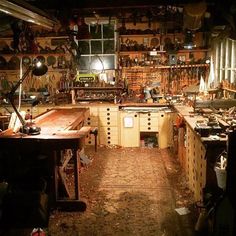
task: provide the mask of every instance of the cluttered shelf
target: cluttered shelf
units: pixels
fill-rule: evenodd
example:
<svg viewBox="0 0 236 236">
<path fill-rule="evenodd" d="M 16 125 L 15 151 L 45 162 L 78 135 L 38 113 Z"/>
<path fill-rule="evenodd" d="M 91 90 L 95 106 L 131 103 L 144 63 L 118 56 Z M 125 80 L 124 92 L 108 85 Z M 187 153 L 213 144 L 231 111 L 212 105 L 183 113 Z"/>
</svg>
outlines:
<svg viewBox="0 0 236 236">
<path fill-rule="evenodd" d="M 121 90 L 124 88 L 122 87 L 80 87 L 76 86 L 74 87 L 70 87 L 70 89 L 74 89 L 85 90 Z"/>
<path fill-rule="evenodd" d="M 172 69 L 188 68 L 195 67 L 209 67 L 209 64 L 186 64 L 182 65 L 170 65 L 164 66 L 162 65 L 158 66 L 160 65 L 145 66 L 147 65 L 143 66 L 133 66 L 131 67 L 127 66 L 123 66 L 123 68 L 127 68 L 130 69 L 135 68 L 133 69 L 137 68 L 135 69 L 148 68 L 146 69 L 150 68 L 165 69 L 171 68 Z"/>
</svg>

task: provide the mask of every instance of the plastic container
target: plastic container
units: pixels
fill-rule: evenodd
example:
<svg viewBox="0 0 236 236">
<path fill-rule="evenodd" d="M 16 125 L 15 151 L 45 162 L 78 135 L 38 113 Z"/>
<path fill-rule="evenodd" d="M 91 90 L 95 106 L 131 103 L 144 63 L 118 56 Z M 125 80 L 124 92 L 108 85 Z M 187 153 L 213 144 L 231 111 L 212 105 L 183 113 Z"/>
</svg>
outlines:
<svg viewBox="0 0 236 236">
<path fill-rule="evenodd" d="M 226 169 L 221 169 L 221 168 L 217 166 L 215 167 L 214 168 L 214 169 L 216 173 L 217 183 L 218 187 L 224 190 L 225 190 L 226 186 L 226 178 L 227 174 Z"/>
</svg>

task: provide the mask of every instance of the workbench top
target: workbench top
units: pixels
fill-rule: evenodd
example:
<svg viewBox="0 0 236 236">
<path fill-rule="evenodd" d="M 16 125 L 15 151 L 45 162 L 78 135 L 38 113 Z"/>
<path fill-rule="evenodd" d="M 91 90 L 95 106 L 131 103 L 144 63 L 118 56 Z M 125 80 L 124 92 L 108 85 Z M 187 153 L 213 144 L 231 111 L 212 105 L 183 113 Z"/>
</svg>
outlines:
<svg viewBox="0 0 236 236">
<path fill-rule="evenodd" d="M 191 129 L 195 132 L 198 133 L 195 131 L 196 123 L 197 121 L 205 119 L 203 116 L 196 113 L 194 113 L 193 107 L 181 105 L 175 105 L 174 107 L 180 116 L 184 117 L 183 118 Z M 201 137 L 199 134 L 199 138 L 200 138 L 202 142 L 207 143 L 214 142 L 212 143 L 221 142 L 225 142 L 227 141 L 227 137 L 220 137 L 215 135 L 211 135 L 208 137 Z"/>
</svg>

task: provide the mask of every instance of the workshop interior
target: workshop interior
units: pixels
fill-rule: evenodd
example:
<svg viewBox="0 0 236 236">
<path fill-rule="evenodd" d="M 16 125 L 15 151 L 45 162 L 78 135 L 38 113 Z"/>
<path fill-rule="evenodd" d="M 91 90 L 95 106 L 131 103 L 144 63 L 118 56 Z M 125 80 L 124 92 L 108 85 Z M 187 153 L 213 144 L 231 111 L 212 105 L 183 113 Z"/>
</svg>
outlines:
<svg viewBox="0 0 236 236">
<path fill-rule="evenodd" d="M 60 234 L 51 229 L 51 220 L 59 219 L 54 214 L 77 214 L 73 217 L 82 223 L 74 226 L 78 235 L 141 235 L 236 236 L 236 162 L 234 158 L 236 154 L 236 54 L 236 4 L 233 0 L 219 1 L 214 0 L 190 1 L 181 0 L 165 1 L 134 0 L 130 1 L 90 0 L 83 1 L 29 0 L 0 0 L 0 220 L 0 235 L 72 235 L 63 231 L 70 228 L 70 223 L 64 228 L 59 224 Z M 139 213 L 130 214 L 119 229 L 119 217 L 114 217 L 108 224 L 109 233 L 102 226 L 108 217 L 104 212 L 105 208 L 109 216 L 115 212 L 107 210 L 112 201 L 107 195 L 103 196 L 104 206 L 88 230 L 83 216 L 90 217 L 93 210 L 92 203 L 100 200 L 95 198 L 82 199 L 83 191 L 93 192 L 85 183 L 93 184 L 103 180 L 110 169 L 105 167 L 115 157 L 136 152 L 140 159 L 149 152 L 155 153 L 153 158 L 163 158 L 165 165 L 167 159 L 172 161 L 185 181 L 176 183 L 181 184 L 190 197 L 185 197 L 193 208 L 187 214 L 176 211 L 178 203 L 174 196 L 169 204 L 178 226 L 182 229 L 182 217 L 191 218 L 191 225 L 187 231 L 172 231 L 158 218 L 153 217 L 153 230 L 144 229 L 146 224 L 138 223 L 127 228 L 137 217 L 148 218 L 141 209 L 136 209 Z M 128 185 L 145 171 L 145 165 L 164 170 L 166 174 L 163 178 L 168 179 L 170 167 L 156 166 L 151 157 L 147 158 L 150 165 L 143 158 L 141 168 L 129 170 L 134 163 L 129 159 L 116 161 L 110 166 L 125 178 L 126 174 L 130 179 L 123 184 L 115 185 L 118 178 L 107 177 L 110 182 L 104 188 L 108 192 L 123 191 L 127 193 L 129 188 L 139 196 L 142 188 L 135 185 Z M 143 190 L 157 189 L 161 192 L 167 191 L 163 186 L 156 185 L 159 181 L 157 177 L 155 185 L 147 183 Z M 96 165 L 104 165 L 104 172 L 95 181 L 91 176 L 96 173 Z M 147 181 L 155 176 L 155 171 L 148 171 L 142 181 Z M 108 154 L 107 162 L 96 156 Z M 171 186 L 168 191 L 175 192 Z M 127 203 L 126 210 L 132 206 Z M 157 201 L 164 201 L 164 197 Z M 160 194 L 156 193 L 154 199 Z"/>
</svg>

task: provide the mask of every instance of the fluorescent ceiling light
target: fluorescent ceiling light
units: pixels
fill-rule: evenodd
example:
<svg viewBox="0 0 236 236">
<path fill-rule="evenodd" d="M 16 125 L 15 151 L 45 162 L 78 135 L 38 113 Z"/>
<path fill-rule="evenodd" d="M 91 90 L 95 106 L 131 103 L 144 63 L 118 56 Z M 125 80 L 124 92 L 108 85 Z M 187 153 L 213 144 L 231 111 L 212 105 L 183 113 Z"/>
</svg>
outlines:
<svg viewBox="0 0 236 236">
<path fill-rule="evenodd" d="M 34 11 L 30 10 L 27 8 L 23 6 L 18 5 L 15 3 L 5 0 L 0 0 L 0 11 L 15 17 L 22 20 L 29 22 L 34 23 L 43 27 L 50 29 L 52 29 L 57 22 L 54 20 L 50 19 L 50 18 L 37 13 Z M 36 9 L 35 6 L 34 9 Z"/>
</svg>

